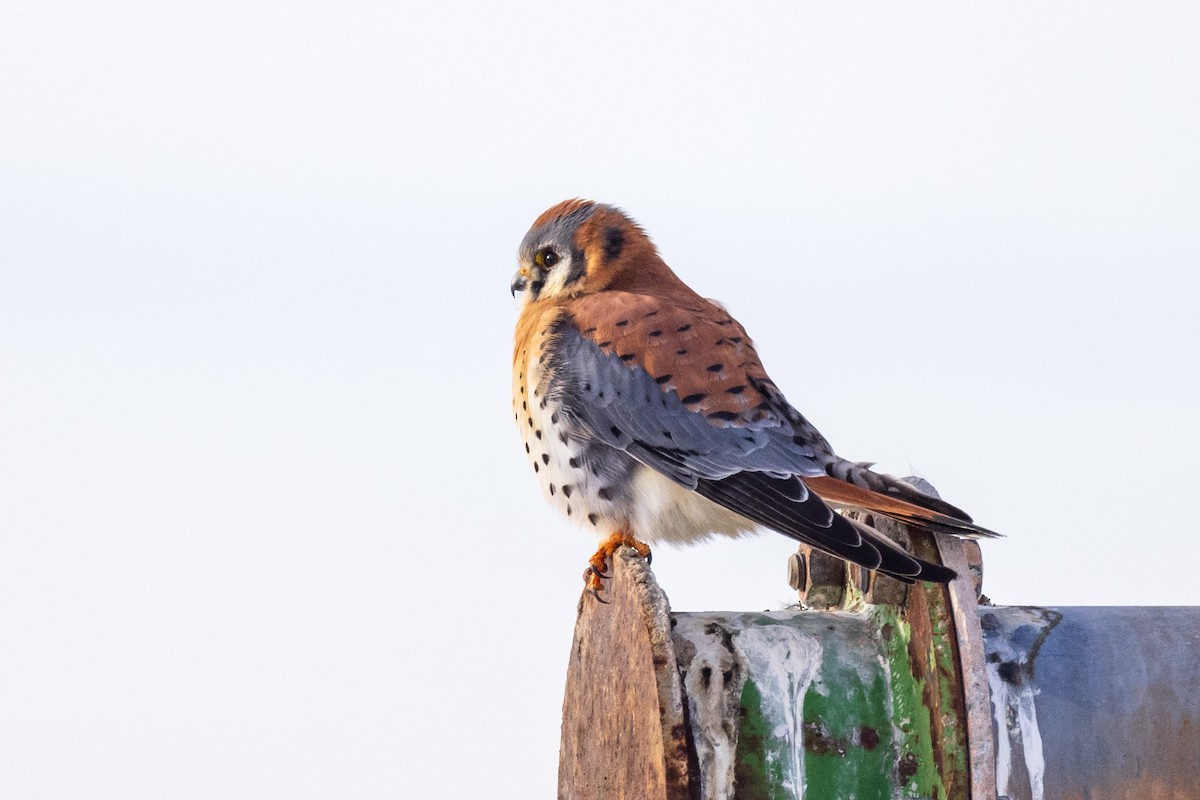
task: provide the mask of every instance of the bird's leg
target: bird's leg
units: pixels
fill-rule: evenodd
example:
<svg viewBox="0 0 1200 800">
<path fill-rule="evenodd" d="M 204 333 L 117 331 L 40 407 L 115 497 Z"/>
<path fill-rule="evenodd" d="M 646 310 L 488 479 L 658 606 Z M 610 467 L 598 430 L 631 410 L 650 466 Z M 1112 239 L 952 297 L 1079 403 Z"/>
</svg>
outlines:
<svg viewBox="0 0 1200 800">
<path fill-rule="evenodd" d="M 627 533 L 617 530 L 604 540 L 589 560 L 589 566 L 584 574 L 587 587 L 596 598 L 602 602 L 606 602 L 599 597 L 598 592 L 603 589 L 603 579 L 610 577 L 606 570 L 610 558 L 617 549 L 623 546 L 630 546 L 649 563 L 652 557 L 650 547 Z"/>
</svg>

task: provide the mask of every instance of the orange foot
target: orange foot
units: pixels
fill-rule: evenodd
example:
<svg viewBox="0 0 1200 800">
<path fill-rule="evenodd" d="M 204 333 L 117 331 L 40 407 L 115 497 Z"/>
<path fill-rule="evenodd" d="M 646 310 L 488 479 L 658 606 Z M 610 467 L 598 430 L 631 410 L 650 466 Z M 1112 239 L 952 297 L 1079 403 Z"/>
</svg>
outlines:
<svg viewBox="0 0 1200 800">
<path fill-rule="evenodd" d="M 617 530 L 602 542 L 596 552 L 589 560 L 589 567 L 585 571 L 584 576 L 587 587 L 594 597 L 601 602 L 606 603 L 598 594 L 604 588 L 603 579 L 611 577 L 606 571 L 608 562 L 611 556 L 619 547 L 626 546 L 632 547 L 640 556 L 647 559 L 647 563 L 651 562 L 652 555 L 649 547 L 629 534 Z"/>
</svg>

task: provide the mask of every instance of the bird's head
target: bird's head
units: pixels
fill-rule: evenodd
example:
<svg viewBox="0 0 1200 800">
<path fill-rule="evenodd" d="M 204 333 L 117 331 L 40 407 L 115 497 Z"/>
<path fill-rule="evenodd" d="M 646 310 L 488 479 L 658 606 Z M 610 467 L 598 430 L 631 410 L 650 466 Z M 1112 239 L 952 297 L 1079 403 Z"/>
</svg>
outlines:
<svg viewBox="0 0 1200 800">
<path fill-rule="evenodd" d="M 642 228 L 617 208 L 585 200 L 574 199 L 557 204 L 540 215 L 522 241 L 519 252 L 519 268 L 510 285 L 514 296 L 520 293 L 523 305 L 540 300 L 563 299 L 602 291 L 620 283 L 653 281 L 657 273 L 663 272 L 675 278 L 659 257 L 655 247 Z"/>
</svg>

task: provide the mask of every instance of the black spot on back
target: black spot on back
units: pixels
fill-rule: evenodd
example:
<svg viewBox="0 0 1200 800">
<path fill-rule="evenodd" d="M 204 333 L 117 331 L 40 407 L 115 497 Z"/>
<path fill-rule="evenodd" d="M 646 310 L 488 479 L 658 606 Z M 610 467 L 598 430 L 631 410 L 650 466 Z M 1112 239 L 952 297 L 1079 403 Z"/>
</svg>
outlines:
<svg viewBox="0 0 1200 800">
<path fill-rule="evenodd" d="M 686 405 L 698 403 L 706 397 L 706 393 L 696 393 L 682 398 L 681 402 Z"/>
</svg>

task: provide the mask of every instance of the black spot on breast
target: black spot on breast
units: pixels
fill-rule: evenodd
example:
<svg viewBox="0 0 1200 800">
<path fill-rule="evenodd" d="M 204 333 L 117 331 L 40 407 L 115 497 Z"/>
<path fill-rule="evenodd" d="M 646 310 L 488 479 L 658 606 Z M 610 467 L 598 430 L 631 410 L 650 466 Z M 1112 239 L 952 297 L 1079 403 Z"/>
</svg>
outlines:
<svg viewBox="0 0 1200 800">
<path fill-rule="evenodd" d="M 531 417 L 529 417 L 530 418 L 527 418 L 528 425 L 531 429 L 533 426 L 533 421 Z"/>
<path fill-rule="evenodd" d="M 702 401 L 707 395 L 706 393 L 695 393 L 682 398 L 681 402 L 686 405 L 698 403 Z"/>
<path fill-rule="evenodd" d="M 549 455 L 547 454 L 542 454 L 541 458 L 543 464 L 548 465 L 549 459 Z"/>
<path fill-rule="evenodd" d="M 568 504 L 566 508 L 566 513 L 569 517 L 572 513 L 572 507 Z"/>
<path fill-rule="evenodd" d="M 527 454 L 531 452 L 530 445 L 527 443 L 526 442 L 525 447 Z"/>
<path fill-rule="evenodd" d="M 568 444 L 569 440 L 567 433 L 561 431 L 558 435 L 560 442 L 565 445 Z"/>
<path fill-rule="evenodd" d="M 597 495 L 599 499 L 607 501 L 611 500 L 611 494 L 608 488 L 601 487 L 597 492 Z"/>
<path fill-rule="evenodd" d="M 571 485 L 567 484 L 562 486 L 562 491 L 565 497 L 569 498 L 572 494 L 573 488 Z"/>
<path fill-rule="evenodd" d="M 589 513 L 588 518 L 589 521 L 594 527 L 597 523 L 598 519 L 598 515 L 594 513 Z"/>
<path fill-rule="evenodd" d="M 572 457 L 568 459 L 568 463 L 571 468 L 578 469 L 580 466 L 579 458 Z"/>
<path fill-rule="evenodd" d="M 535 473 L 536 473 L 540 471 L 540 465 L 535 461 L 533 462 L 533 466 Z"/>
<path fill-rule="evenodd" d="M 557 424 L 559 420 L 559 411 L 554 411 L 556 412 L 552 412 L 551 419 L 552 424 Z"/>
<path fill-rule="evenodd" d="M 536 438 L 540 440 L 542 437 L 542 432 L 540 429 L 535 431 L 535 434 Z"/>
<path fill-rule="evenodd" d="M 556 488 L 554 484 L 552 483 L 550 484 L 549 485 L 549 492 L 551 496 L 554 496 L 556 492 Z"/>
<path fill-rule="evenodd" d="M 522 410 L 527 410 L 527 403 L 526 401 L 522 401 Z"/>
<path fill-rule="evenodd" d="M 720 363 L 712 364 L 705 369 L 710 372 L 721 372 L 724 368 L 724 364 Z"/>
<path fill-rule="evenodd" d="M 617 258 L 623 250 L 626 243 L 626 239 L 623 231 L 619 227 L 611 226 L 605 229 L 603 236 L 603 251 L 606 262 Z"/>
</svg>

